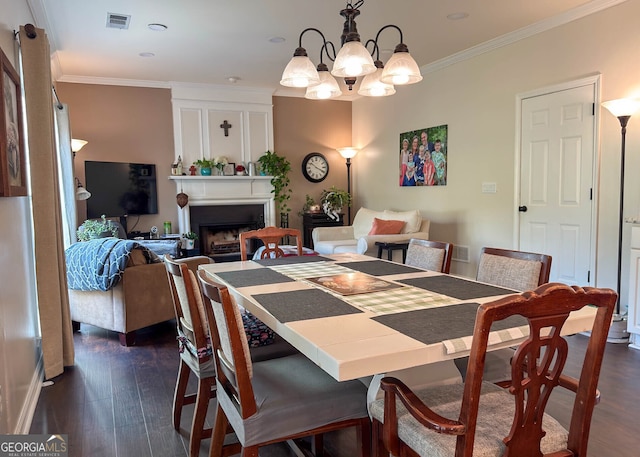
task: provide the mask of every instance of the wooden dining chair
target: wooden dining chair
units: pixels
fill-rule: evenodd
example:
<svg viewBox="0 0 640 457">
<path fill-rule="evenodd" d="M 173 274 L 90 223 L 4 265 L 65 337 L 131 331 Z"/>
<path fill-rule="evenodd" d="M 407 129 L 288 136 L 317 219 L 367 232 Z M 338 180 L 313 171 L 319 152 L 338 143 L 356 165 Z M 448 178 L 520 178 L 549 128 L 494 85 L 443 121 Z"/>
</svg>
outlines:
<svg viewBox="0 0 640 457">
<path fill-rule="evenodd" d="M 195 403 L 190 435 L 189 448 L 189 455 L 193 457 L 198 456 L 202 439 L 210 438 L 212 432 L 212 428 L 205 428 L 205 419 L 210 399 L 215 397 L 215 369 L 207 324 L 207 318 L 198 284 L 194 274 L 185 264 L 175 260 L 167 254 L 164 259 L 173 298 L 180 355 L 180 362 L 174 395 L 173 406 L 173 417 L 172 421 L 174 429 L 179 431 L 183 406 Z M 197 377 L 198 383 L 196 394 L 187 394 L 187 386 L 191 372 Z"/>
<path fill-rule="evenodd" d="M 551 282 L 535 290 L 507 297 L 478 306 L 467 377 L 464 384 L 413 391 L 394 378 L 382 378 L 381 385 L 386 397 L 371 404 L 375 456 L 395 456 L 466 457 L 476 456 L 549 457 L 583 457 L 587 455 L 587 446 L 593 409 L 599 398 L 597 385 L 609 328 L 617 297 L 616 293 L 609 289 L 583 288 Z M 529 324 L 529 336 L 519 345 L 511 364 L 512 379 L 500 386 L 482 380 L 491 324 L 517 315 L 524 317 Z M 597 310 L 579 378 L 575 379 L 562 372 L 570 348 L 560 332 L 570 312 L 593 306 Z M 571 390 L 575 395 L 568 431 L 555 419 L 543 411 L 555 387 Z"/>
<path fill-rule="evenodd" d="M 259 448 L 264 445 L 307 436 L 314 436 L 315 455 L 323 455 L 322 433 L 356 426 L 358 440 L 359 456 L 370 456 L 370 421 L 367 410 L 366 387 L 358 380 L 338 382 L 304 355 L 300 354 L 253 363 L 248 355 L 247 342 L 239 316 L 239 308 L 232 302 L 228 289 L 210 280 L 205 271 L 199 271 L 198 275 L 208 315 L 217 371 L 217 408 L 210 452 L 210 456 L 222 456 L 224 438 L 230 425 L 240 442 L 243 457 L 257 457 Z"/>
<path fill-rule="evenodd" d="M 282 228 L 269 226 L 261 229 L 243 232 L 239 233 L 241 260 L 247 260 L 247 247 L 249 239 L 260 239 L 264 245 L 264 249 L 259 258 L 274 258 L 286 256 L 281 243 L 284 237 L 296 237 L 296 244 L 294 252 L 299 256 L 303 255 L 302 238 L 300 230 L 288 228 Z M 293 250 L 291 248 L 286 251 Z"/>
<path fill-rule="evenodd" d="M 422 268 L 433 271 L 449 274 L 453 248 L 453 244 L 445 242 L 435 241 L 420 239 L 410 239 L 405 264 L 411 266 Z"/>
<path fill-rule="evenodd" d="M 549 281 L 552 258 L 548 255 L 514 250 L 485 247 L 482 249 L 477 274 L 477 280 L 482 282 L 523 292 L 528 290 L 532 290 Z M 485 379 L 489 381 L 497 381 L 508 378 L 510 373 L 510 361 L 514 353 L 514 349 L 508 348 L 490 352 L 485 363 Z M 466 376 L 467 358 L 458 358 L 455 362 L 463 378 Z"/>
<path fill-rule="evenodd" d="M 548 255 L 512 250 L 484 247 L 481 252 L 480 260 L 477 273 L 477 280 L 483 282 L 520 291 L 532 290 L 549 281 L 552 257 Z"/>
</svg>

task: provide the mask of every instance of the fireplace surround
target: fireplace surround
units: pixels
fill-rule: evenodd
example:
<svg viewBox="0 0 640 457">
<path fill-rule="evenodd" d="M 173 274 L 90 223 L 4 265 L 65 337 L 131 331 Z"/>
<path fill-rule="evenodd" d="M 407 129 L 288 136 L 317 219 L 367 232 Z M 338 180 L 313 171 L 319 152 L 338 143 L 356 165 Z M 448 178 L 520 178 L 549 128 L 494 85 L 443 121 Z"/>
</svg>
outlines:
<svg viewBox="0 0 640 457">
<path fill-rule="evenodd" d="M 170 176 L 169 179 L 175 182 L 177 193 L 183 192 L 188 195 L 188 204 L 182 208 L 176 205 L 178 216 L 178 225 L 180 234 L 192 231 L 199 235 L 200 253 L 214 257 L 228 255 L 220 251 L 224 249 L 232 249 L 239 230 L 251 230 L 262 227 L 275 225 L 275 203 L 269 176 Z"/>
</svg>

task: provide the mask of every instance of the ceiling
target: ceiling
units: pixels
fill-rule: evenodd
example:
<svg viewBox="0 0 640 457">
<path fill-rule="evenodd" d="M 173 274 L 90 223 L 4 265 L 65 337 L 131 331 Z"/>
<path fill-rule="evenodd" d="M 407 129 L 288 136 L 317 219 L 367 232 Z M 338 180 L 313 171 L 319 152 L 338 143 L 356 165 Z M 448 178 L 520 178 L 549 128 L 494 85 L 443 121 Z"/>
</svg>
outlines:
<svg viewBox="0 0 640 457">
<path fill-rule="evenodd" d="M 28 0 L 38 26 L 46 30 L 52 46 L 54 78 L 59 81 L 168 87 L 173 82 L 245 86 L 271 89 L 276 93 L 295 95 L 305 94 L 303 90 L 286 88 L 279 85 L 282 72 L 298 44 L 300 32 L 307 27 L 319 28 L 338 47 L 344 19 L 338 14 L 346 5 L 345 0 L 135 0 Z M 363 43 L 387 23 L 401 27 L 409 51 L 425 72 L 439 64 L 496 47 L 584 16 L 619 3 L 625 0 L 366 0 L 356 21 Z M 388 28 L 380 36 L 381 60 L 386 61 L 399 39 L 397 31 Z M 313 62 L 318 64 L 322 41 L 318 34 L 306 33 L 302 42 Z M 108 13 L 131 15 L 129 29 L 106 28 Z M 169 27 L 164 31 L 154 31 L 147 28 L 149 23 L 160 23 Z M 467 18 L 451 21 L 447 15 L 466 12 Z M 284 41 L 276 43 L 269 40 L 280 36 Z M 154 57 L 141 57 L 140 53 L 153 53 Z"/>
</svg>

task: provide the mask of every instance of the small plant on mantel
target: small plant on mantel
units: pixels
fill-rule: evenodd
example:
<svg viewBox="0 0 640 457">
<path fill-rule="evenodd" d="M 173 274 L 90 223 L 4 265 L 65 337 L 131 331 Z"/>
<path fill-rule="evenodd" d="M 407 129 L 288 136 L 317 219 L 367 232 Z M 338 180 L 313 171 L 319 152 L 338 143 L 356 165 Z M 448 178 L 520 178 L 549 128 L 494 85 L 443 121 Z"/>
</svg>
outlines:
<svg viewBox="0 0 640 457">
<path fill-rule="evenodd" d="M 188 232 L 183 234 L 183 238 L 187 239 L 194 240 L 198 239 L 198 235 L 194 232 L 190 232 L 192 231 Z"/>
<path fill-rule="evenodd" d="M 273 187 L 272 193 L 273 193 L 276 206 L 282 216 L 287 214 L 291 210 L 287 203 L 291 196 L 292 190 L 288 187 L 291 179 L 287 176 L 291 170 L 291 164 L 285 157 L 279 156 L 276 152 L 266 151 L 258 160 L 261 170 L 267 175 L 272 177 L 270 181 Z"/>
</svg>

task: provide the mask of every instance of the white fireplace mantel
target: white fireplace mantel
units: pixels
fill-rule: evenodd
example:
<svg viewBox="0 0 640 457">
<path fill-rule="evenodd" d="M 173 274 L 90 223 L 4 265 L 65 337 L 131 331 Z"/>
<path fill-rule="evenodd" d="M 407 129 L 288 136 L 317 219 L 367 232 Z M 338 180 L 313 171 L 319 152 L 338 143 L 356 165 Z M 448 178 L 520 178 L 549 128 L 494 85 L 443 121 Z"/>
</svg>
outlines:
<svg viewBox="0 0 640 457">
<path fill-rule="evenodd" d="M 262 204 L 264 208 L 264 220 L 266 226 L 276 226 L 274 193 L 272 193 L 271 176 L 170 176 L 169 179 L 175 182 L 177 193 L 183 192 L 188 195 L 188 204 L 183 208 L 177 207 L 180 234 L 191 231 L 190 222 L 190 206 L 250 205 Z"/>
</svg>

